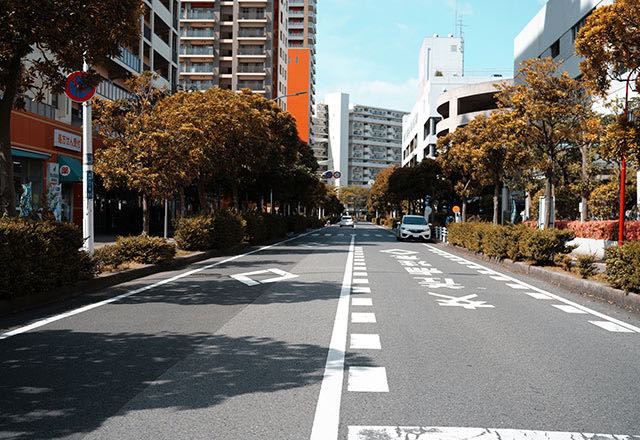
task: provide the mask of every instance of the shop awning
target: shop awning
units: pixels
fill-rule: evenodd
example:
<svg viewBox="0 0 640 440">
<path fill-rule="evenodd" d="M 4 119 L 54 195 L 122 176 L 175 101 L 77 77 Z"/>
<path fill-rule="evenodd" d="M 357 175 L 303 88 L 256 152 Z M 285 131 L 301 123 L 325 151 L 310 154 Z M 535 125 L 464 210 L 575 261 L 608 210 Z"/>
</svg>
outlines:
<svg viewBox="0 0 640 440">
<path fill-rule="evenodd" d="M 58 162 L 60 166 L 60 182 L 82 182 L 82 165 L 80 160 L 67 156 L 62 155 L 58 155 Z M 63 166 L 69 167 L 66 171 L 70 172 L 67 176 L 63 174 Z"/>
<path fill-rule="evenodd" d="M 46 160 L 50 158 L 51 154 L 42 153 L 23 149 L 15 148 L 11 148 L 11 153 L 13 157 L 21 157 L 35 159 Z"/>
</svg>

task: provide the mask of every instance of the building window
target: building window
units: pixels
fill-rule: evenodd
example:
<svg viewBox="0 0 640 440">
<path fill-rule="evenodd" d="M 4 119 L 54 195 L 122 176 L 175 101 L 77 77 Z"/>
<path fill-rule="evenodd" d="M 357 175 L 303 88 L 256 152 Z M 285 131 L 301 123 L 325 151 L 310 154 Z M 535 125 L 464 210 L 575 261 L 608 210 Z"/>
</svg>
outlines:
<svg viewBox="0 0 640 440">
<path fill-rule="evenodd" d="M 556 42 L 551 45 L 550 49 L 552 58 L 557 58 L 560 54 L 560 40 L 557 40 Z"/>
</svg>

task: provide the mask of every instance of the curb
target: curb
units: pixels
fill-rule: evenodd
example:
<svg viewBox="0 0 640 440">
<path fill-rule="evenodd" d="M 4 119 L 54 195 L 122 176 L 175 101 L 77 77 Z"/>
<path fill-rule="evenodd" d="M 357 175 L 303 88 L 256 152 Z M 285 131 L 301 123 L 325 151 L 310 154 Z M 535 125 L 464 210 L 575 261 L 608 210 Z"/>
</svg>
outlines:
<svg viewBox="0 0 640 440">
<path fill-rule="evenodd" d="M 555 286 L 561 287 L 573 293 L 583 296 L 613 304 L 638 312 L 640 312 L 640 294 L 628 293 L 622 290 L 614 288 L 598 281 L 579 279 L 567 274 L 548 270 L 543 267 L 535 266 L 521 262 L 515 262 L 509 259 L 499 260 L 471 252 L 465 249 L 445 243 L 438 243 L 437 246 L 445 246 L 451 250 L 452 249 L 466 256 L 504 267 L 513 272 L 526 275 L 539 280 L 547 282 Z"/>
<path fill-rule="evenodd" d="M 224 251 L 214 250 L 202 252 L 197 252 L 191 255 L 177 257 L 163 265 L 150 265 L 96 277 L 92 279 L 81 281 L 74 284 L 58 287 L 55 294 L 42 294 L 22 296 L 11 300 L 0 300 L 0 318 L 15 313 L 22 312 L 86 294 L 92 293 L 131 281 L 158 273 L 176 270 L 204 260 L 228 255 L 232 256 L 244 250 L 252 248 L 272 245 L 282 240 L 278 239 L 259 245 L 242 244 Z M 305 233 L 288 234 L 284 238 L 289 239 Z"/>
</svg>

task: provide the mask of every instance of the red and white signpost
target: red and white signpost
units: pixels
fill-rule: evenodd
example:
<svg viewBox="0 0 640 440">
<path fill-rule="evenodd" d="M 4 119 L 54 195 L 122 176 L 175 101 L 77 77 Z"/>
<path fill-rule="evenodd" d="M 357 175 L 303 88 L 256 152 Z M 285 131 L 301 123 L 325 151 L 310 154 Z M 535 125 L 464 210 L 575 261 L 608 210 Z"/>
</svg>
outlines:
<svg viewBox="0 0 640 440">
<path fill-rule="evenodd" d="M 83 72 L 72 72 L 67 78 L 67 82 L 65 92 L 70 99 L 83 104 L 83 122 L 82 153 L 83 175 L 82 179 L 83 191 L 83 230 L 84 248 L 89 254 L 93 254 L 94 248 L 94 228 L 93 213 L 94 209 L 93 196 L 93 164 L 92 131 L 91 99 L 95 93 L 96 89 L 86 85 L 85 80 L 89 67 L 86 61 L 83 65 Z"/>
</svg>

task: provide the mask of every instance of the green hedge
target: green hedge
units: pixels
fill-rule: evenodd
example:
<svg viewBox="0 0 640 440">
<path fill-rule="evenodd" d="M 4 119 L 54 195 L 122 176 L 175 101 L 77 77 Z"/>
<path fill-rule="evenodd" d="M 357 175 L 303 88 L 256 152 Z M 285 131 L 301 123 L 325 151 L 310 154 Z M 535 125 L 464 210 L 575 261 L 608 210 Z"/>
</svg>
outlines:
<svg viewBox="0 0 640 440">
<path fill-rule="evenodd" d="M 606 270 L 606 275 L 609 282 L 615 287 L 624 289 L 626 291 L 640 292 L 640 242 L 630 242 L 620 247 L 612 247 L 607 249 L 605 254 Z"/>
<path fill-rule="evenodd" d="M 242 214 L 245 224 L 245 239 L 248 243 L 253 245 L 266 243 L 277 238 L 286 236 L 287 228 L 287 224 L 283 217 L 270 214 L 263 214 L 254 211 Z"/>
<path fill-rule="evenodd" d="M 293 215 L 285 217 L 286 222 L 287 226 L 287 232 L 296 233 L 303 233 L 306 229 L 306 218 L 301 215 Z"/>
<path fill-rule="evenodd" d="M 133 262 L 141 264 L 162 264 L 172 260 L 175 256 L 176 252 L 176 247 L 172 244 L 167 242 L 164 238 L 143 236 L 130 236 L 128 237 L 117 237 L 115 244 L 102 247 L 98 249 L 94 252 L 93 259 L 98 270 L 103 271 L 110 269 L 115 269 L 127 262 Z"/>
<path fill-rule="evenodd" d="M 175 223 L 175 232 L 174 237 L 179 248 L 184 250 L 193 251 L 205 251 L 215 248 L 214 235 L 214 218 L 211 216 L 195 216 L 177 219 Z"/>
<path fill-rule="evenodd" d="M 245 233 L 245 223 L 241 215 L 234 211 L 230 210 L 217 211 L 214 215 L 213 230 L 214 248 L 225 250 L 241 244 L 243 241 Z"/>
<path fill-rule="evenodd" d="M 500 259 L 507 258 L 514 260 L 528 260 L 538 264 L 548 264 L 553 262 L 556 255 L 569 253 L 573 249 L 567 246 L 567 242 L 573 239 L 574 235 L 572 231 L 550 229 L 546 230 L 535 230 L 522 226 L 494 226 L 490 224 L 468 222 L 470 223 L 455 223 L 448 226 L 448 240 L 451 244 L 463 247 L 471 251 Z"/>
<path fill-rule="evenodd" d="M 80 250 L 83 244 L 81 231 L 74 225 L 60 222 L 13 219 L 0 219 L 0 265 L 1 269 L 0 282 L 0 297 L 7 299 L 22 296 L 54 291 L 57 287 L 92 277 L 95 271 L 92 261 L 86 253 Z"/>
</svg>

